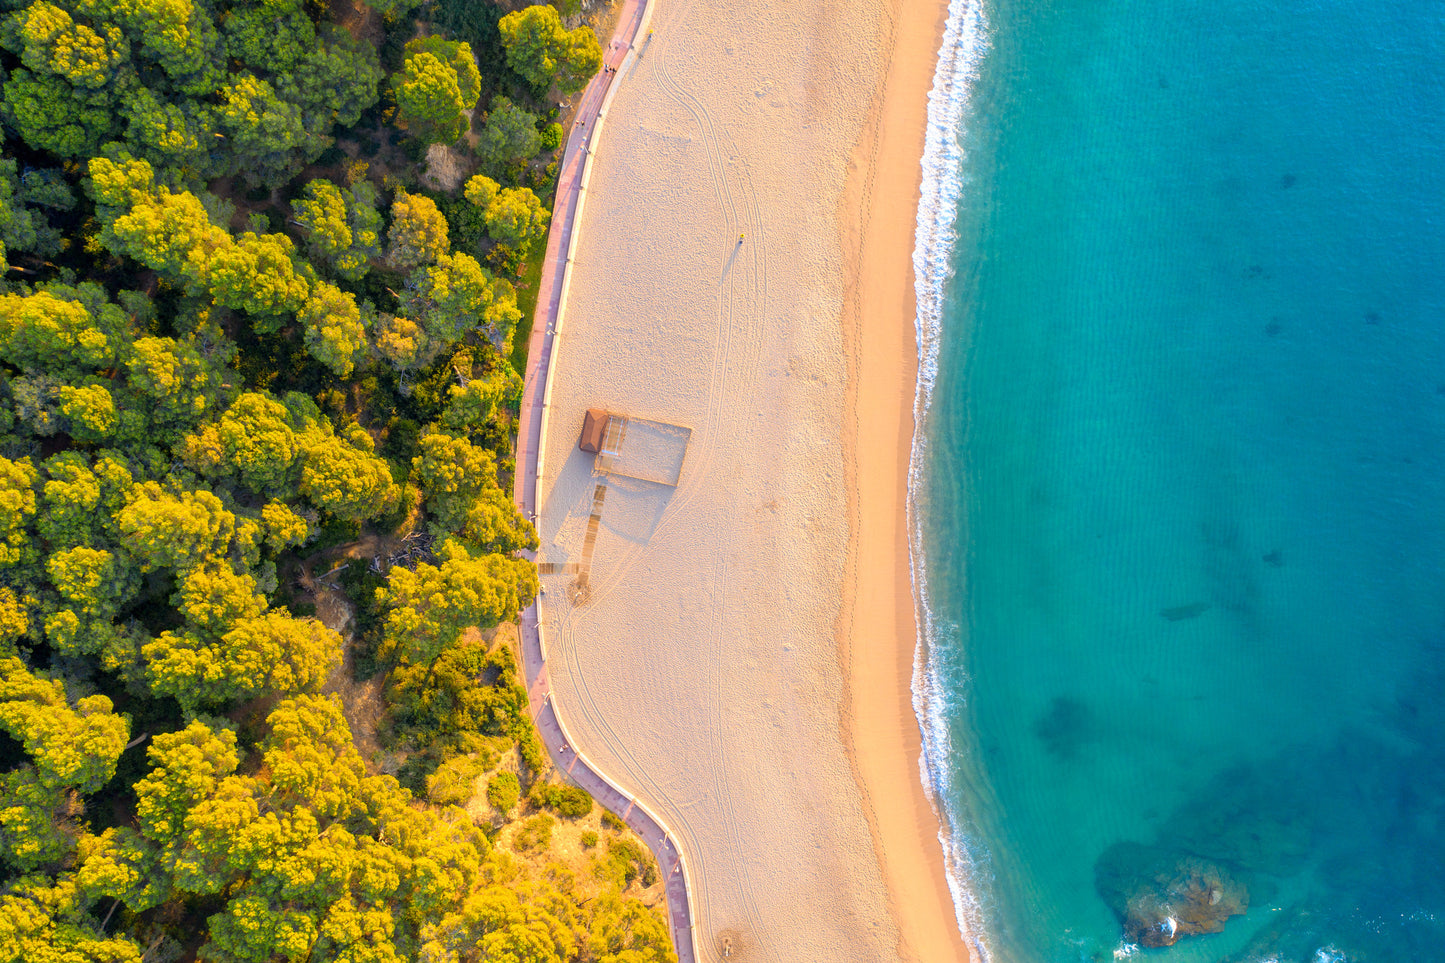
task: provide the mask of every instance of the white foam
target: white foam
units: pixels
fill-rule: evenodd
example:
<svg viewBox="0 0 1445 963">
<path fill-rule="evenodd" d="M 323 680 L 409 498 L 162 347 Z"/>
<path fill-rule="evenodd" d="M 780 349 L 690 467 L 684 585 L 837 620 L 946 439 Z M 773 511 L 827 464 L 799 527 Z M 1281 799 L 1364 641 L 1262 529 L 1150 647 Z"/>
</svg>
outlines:
<svg viewBox="0 0 1445 963">
<path fill-rule="evenodd" d="M 914 600 L 922 636 L 914 659 L 913 704 L 922 735 L 921 777 L 939 822 L 946 872 L 959 927 L 984 961 L 989 960 L 980 905 L 977 848 L 971 845 L 949 801 L 958 797 L 949 763 L 952 752 L 948 721 L 955 696 L 941 678 L 940 654 L 947 651 L 947 635 L 957 635 L 954 627 L 938 624 L 930 603 L 917 500 L 927 445 L 923 430 L 936 382 L 944 293 L 952 272 L 958 206 L 964 189 L 962 127 L 980 64 L 988 46 L 986 19 L 981 0 L 951 0 L 930 97 L 913 257 L 917 313 L 915 322 L 919 359 L 915 404 L 915 431 L 911 449 L 908 509 Z"/>
</svg>

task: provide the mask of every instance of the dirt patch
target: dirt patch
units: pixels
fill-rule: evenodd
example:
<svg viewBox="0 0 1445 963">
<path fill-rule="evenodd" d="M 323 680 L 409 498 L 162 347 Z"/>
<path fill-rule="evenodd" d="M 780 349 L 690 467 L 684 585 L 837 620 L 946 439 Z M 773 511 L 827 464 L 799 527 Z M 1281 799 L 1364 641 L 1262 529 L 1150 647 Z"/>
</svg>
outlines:
<svg viewBox="0 0 1445 963">
<path fill-rule="evenodd" d="M 434 190 L 449 192 L 455 192 L 466 178 L 472 166 L 471 161 L 463 156 L 455 149 L 443 144 L 433 144 L 428 147 L 424 172 L 421 179 L 424 185 Z"/>
</svg>

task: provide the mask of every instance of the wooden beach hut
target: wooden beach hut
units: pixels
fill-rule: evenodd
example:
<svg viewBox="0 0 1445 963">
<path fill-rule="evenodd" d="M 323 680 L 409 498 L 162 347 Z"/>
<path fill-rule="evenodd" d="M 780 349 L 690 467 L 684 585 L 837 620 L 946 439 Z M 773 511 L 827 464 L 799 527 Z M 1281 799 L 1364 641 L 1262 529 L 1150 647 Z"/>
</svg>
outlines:
<svg viewBox="0 0 1445 963">
<path fill-rule="evenodd" d="M 596 454 L 601 452 L 611 414 L 605 409 L 588 408 L 586 412 L 578 447 L 583 451 Z"/>
</svg>

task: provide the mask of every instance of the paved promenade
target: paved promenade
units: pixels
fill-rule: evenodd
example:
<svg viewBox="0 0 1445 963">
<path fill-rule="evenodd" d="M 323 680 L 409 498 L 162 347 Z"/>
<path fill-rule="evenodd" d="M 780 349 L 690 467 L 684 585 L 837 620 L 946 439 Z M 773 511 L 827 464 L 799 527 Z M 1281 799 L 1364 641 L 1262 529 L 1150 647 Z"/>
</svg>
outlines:
<svg viewBox="0 0 1445 963">
<path fill-rule="evenodd" d="M 650 0 L 625 0 L 614 35 L 604 50 L 604 71 L 592 80 L 582 94 L 559 168 L 559 179 L 531 337 L 519 425 L 514 500 L 529 516 L 537 510 L 539 460 L 544 434 L 550 364 L 563 313 L 576 218 L 585 193 L 586 167 L 593 136 L 608 104 L 610 88 L 635 58 L 645 53 Z M 522 659 L 532 716 L 554 764 L 622 820 L 650 846 L 665 884 L 672 938 L 681 963 L 696 963 L 698 958 L 685 861 L 664 824 L 641 803 L 598 771 L 573 745 L 553 701 L 537 603 L 523 612 L 520 620 Z"/>
</svg>

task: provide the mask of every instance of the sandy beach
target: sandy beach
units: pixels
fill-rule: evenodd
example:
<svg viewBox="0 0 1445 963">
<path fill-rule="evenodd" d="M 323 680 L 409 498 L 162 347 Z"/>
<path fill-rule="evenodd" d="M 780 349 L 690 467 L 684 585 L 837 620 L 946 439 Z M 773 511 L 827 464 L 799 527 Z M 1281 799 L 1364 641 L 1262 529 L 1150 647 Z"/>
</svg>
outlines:
<svg viewBox="0 0 1445 963">
<path fill-rule="evenodd" d="M 553 698 L 579 748 L 672 827 L 689 865 L 700 957 L 736 960 L 966 960 L 943 875 L 937 823 L 918 782 L 918 735 L 909 695 L 915 637 L 904 514 L 914 383 L 912 248 L 926 101 L 945 11 L 943 0 L 774 0 L 722 8 L 699 0 L 654 0 L 649 36 L 621 77 L 591 167 L 553 369 L 538 496 L 544 595 L 540 605 Z M 599 476 L 576 440 L 589 406 L 633 418 L 612 469 L 645 477 Z"/>
</svg>

